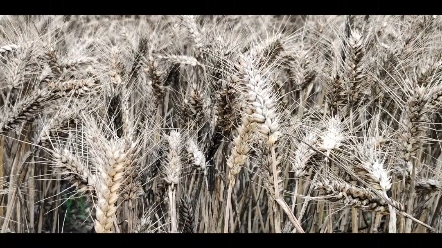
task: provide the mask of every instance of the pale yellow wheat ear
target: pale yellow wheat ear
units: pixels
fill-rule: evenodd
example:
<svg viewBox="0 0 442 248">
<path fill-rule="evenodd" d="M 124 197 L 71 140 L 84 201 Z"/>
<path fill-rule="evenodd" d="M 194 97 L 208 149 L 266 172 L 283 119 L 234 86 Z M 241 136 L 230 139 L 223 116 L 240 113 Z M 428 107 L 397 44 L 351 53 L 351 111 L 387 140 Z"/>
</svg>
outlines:
<svg viewBox="0 0 442 248">
<path fill-rule="evenodd" d="M 59 173 L 66 176 L 64 179 L 70 179 L 77 188 L 77 192 L 81 192 L 90 191 L 95 193 L 95 189 L 94 189 L 96 181 L 96 176 L 93 168 L 89 168 L 79 157 L 66 148 L 54 148 L 52 152 L 53 159 L 55 163 L 54 167 L 55 173 Z"/>
<path fill-rule="evenodd" d="M 207 166 L 205 156 L 194 140 L 190 138 L 187 143 L 187 150 L 189 159 L 196 168 L 203 171 L 204 175 L 208 174 L 207 173 Z"/>
<path fill-rule="evenodd" d="M 249 54 L 240 56 L 239 61 L 240 71 L 244 87 L 244 95 L 246 99 L 244 106 L 245 113 L 237 130 L 238 134 L 235 138 L 231 156 L 227 159 L 227 164 L 230 169 L 229 174 L 229 184 L 224 226 L 224 232 L 228 232 L 228 223 L 230 211 L 230 200 L 232 189 L 235 184 L 236 176 L 239 172 L 247 157 L 249 150 L 249 142 L 254 132 L 258 132 L 263 136 L 265 162 L 263 169 L 265 173 L 265 187 L 270 197 L 268 202 L 273 208 L 275 232 L 281 233 L 281 225 L 279 205 L 286 211 L 290 211 L 284 201 L 280 196 L 283 189 L 283 180 L 281 176 L 282 171 L 279 165 L 279 157 L 277 151 L 277 144 L 280 133 L 278 116 L 276 103 L 272 96 L 271 87 L 272 83 L 267 81 L 268 79 L 262 76 L 259 66 L 261 56 L 260 49 L 252 48 Z M 289 213 L 290 218 L 295 222 L 295 226 L 300 230 L 302 229 L 295 219 L 293 213 Z"/>
<path fill-rule="evenodd" d="M 164 180 L 173 187 L 179 183 L 181 172 L 180 148 L 181 144 L 181 134 L 177 131 L 174 130 L 166 137 L 168 142 L 169 150 L 167 157 L 167 166 L 164 166 L 164 176 L 165 174 Z"/>
<path fill-rule="evenodd" d="M 318 145 L 319 149 L 326 152 L 326 155 L 329 156 L 332 150 L 340 148 L 343 144 L 343 143 L 347 138 L 344 133 L 344 130 L 345 126 L 341 119 L 342 118 L 338 115 L 328 119 L 325 129 L 320 135 L 320 141 Z"/>
<path fill-rule="evenodd" d="M 384 144 L 387 137 L 383 136 L 388 135 L 385 130 L 380 130 L 381 124 L 379 124 L 380 116 L 376 115 L 373 120 L 378 122 L 372 122 L 368 129 L 364 134 L 364 137 L 357 142 L 352 140 L 356 159 L 356 163 L 354 164 L 354 168 L 357 174 L 362 178 L 370 185 L 372 189 L 380 192 L 386 196 L 388 191 L 392 188 L 392 167 L 389 162 L 391 161 L 390 156 L 391 156 L 389 148 Z"/>
<path fill-rule="evenodd" d="M 180 180 L 182 167 L 180 155 L 181 139 L 181 133 L 173 129 L 166 138 L 168 143 L 169 150 L 166 158 L 167 162 L 164 168 L 164 179 L 168 186 L 169 207 L 170 219 L 171 222 L 170 231 L 174 233 L 178 232 L 177 206 L 176 196 L 177 186 Z"/>
<path fill-rule="evenodd" d="M 185 15 L 183 16 L 182 17 L 183 23 L 187 29 L 193 41 L 196 48 L 199 52 L 203 52 L 204 45 L 203 41 L 203 37 L 197 24 L 196 20 L 196 16 L 192 15 Z"/>
<path fill-rule="evenodd" d="M 383 151 L 379 149 L 378 143 L 376 139 L 366 140 L 363 144 L 358 144 L 355 146 L 357 150 L 356 153 L 358 157 L 359 162 L 355 163 L 354 169 L 360 178 L 364 180 L 368 184 L 372 190 L 377 191 L 386 198 L 390 198 L 387 193 L 392 188 L 392 182 L 391 169 L 387 167 L 386 162 L 386 158 L 387 154 Z M 389 215 L 392 221 L 389 226 L 389 233 L 396 233 L 396 208 L 390 204 L 388 204 L 388 209 Z"/>
<path fill-rule="evenodd" d="M 92 162 L 95 164 L 97 171 L 95 187 L 97 196 L 95 230 L 98 233 L 106 233 L 115 232 L 114 225 L 117 209 L 117 202 L 120 198 L 120 187 L 122 184 L 124 174 L 126 167 L 130 167 L 133 161 L 133 154 L 136 147 L 136 143 L 130 143 L 123 139 L 118 137 L 114 134 L 108 139 L 101 128 L 96 124 L 95 119 L 83 114 L 83 120 L 85 124 L 86 139 L 88 144 Z"/>
<path fill-rule="evenodd" d="M 310 147 L 315 147 L 318 142 L 318 135 L 314 132 L 309 132 L 303 137 L 302 142 L 300 142 L 293 155 L 292 163 L 292 167 L 291 169 L 294 173 L 295 178 L 303 177 L 306 173 L 306 167 L 309 160 L 316 152 L 315 150 Z"/>
</svg>

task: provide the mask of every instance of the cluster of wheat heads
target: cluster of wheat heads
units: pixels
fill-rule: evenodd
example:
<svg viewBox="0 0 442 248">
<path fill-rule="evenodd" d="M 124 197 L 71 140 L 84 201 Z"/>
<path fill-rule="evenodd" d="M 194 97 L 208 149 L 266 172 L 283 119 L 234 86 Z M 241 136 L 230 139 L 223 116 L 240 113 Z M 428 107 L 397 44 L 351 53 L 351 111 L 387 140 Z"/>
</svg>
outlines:
<svg viewBox="0 0 442 248">
<path fill-rule="evenodd" d="M 210 232 L 249 233 L 419 232 L 441 232 L 442 180 L 441 168 L 442 110 L 442 18 L 435 16 L 3 16 L 0 23 L 0 232 L 38 232 L 153 233 L 157 232 L 204 233 Z"/>
</svg>

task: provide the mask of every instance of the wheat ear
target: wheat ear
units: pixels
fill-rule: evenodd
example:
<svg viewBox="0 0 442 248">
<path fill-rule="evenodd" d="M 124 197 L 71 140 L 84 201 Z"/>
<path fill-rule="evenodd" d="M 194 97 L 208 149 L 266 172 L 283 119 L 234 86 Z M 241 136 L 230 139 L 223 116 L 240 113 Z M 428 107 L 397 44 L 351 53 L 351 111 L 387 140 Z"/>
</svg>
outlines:
<svg viewBox="0 0 442 248">
<path fill-rule="evenodd" d="M 77 187 L 77 192 L 82 192 L 89 191 L 94 192 L 94 188 L 96 178 L 89 168 L 85 166 L 79 158 L 68 150 L 64 149 L 54 148 L 52 155 L 54 159 L 55 165 L 55 172 L 59 171 L 63 175 L 67 175 L 66 179 L 71 179 L 73 185 Z"/>
<path fill-rule="evenodd" d="M 90 149 L 91 158 L 95 165 L 97 170 L 97 176 L 95 188 L 97 195 L 96 212 L 95 231 L 98 233 L 109 233 L 114 232 L 113 227 L 117 209 L 116 204 L 120 197 L 120 188 L 124 176 L 125 168 L 130 167 L 133 162 L 134 151 L 136 147 L 136 143 L 130 143 L 123 139 L 117 138 L 115 133 L 109 140 L 98 126 L 93 118 L 83 116 L 83 120 L 86 128 L 86 139 Z"/>
<path fill-rule="evenodd" d="M 169 202 L 171 225 L 171 232 L 174 233 L 178 232 L 178 226 L 176 202 L 176 187 L 179 183 L 180 178 L 181 174 L 181 167 L 180 150 L 181 136 L 178 131 L 171 131 L 170 135 L 167 138 L 169 146 L 169 151 L 167 157 L 168 162 L 164 169 L 165 178 L 164 179 L 168 185 Z"/>
<path fill-rule="evenodd" d="M 272 198 L 279 199 L 283 188 L 283 182 L 281 178 L 281 171 L 277 155 L 276 146 L 279 134 L 279 125 L 277 116 L 275 103 L 271 96 L 271 93 L 268 84 L 260 74 L 255 66 L 256 62 L 253 60 L 258 56 L 252 53 L 244 59 L 244 64 L 246 75 L 245 80 L 248 90 L 248 100 L 252 103 L 251 108 L 251 117 L 254 122 L 259 123 L 259 132 L 264 136 L 265 142 L 264 156 L 266 156 L 266 166 L 265 168 L 268 174 L 268 178 L 267 181 L 271 186 L 267 188 Z M 281 228 L 279 208 L 275 205 L 272 204 L 275 217 L 275 230 L 277 233 L 281 233 Z"/>
<path fill-rule="evenodd" d="M 119 197 L 119 189 L 122 183 L 122 179 L 124 174 L 124 168 L 129 161 L 127 157 L 127 151 L 123 148 L 116 146 L 108 146 L 106 153 L 107 165 L 105 166 L 99 167 L 100 180 L 97 186 L 97 193 L 98 199 L 96 213 L 97 220 L 95 224 L 95 231 L 98 233 L 108 233 L 113 231 L 111 231 L 113 224 L 113 219 L 117 210 L 116 203 Z"/>
</svg>

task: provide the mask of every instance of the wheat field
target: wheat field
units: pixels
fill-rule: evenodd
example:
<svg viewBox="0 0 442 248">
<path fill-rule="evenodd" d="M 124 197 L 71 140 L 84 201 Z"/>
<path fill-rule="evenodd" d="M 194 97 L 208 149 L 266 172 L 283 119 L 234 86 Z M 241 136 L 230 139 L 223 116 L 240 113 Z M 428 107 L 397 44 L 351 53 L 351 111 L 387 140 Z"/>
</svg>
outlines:
<svg viewBox="0 0 442 248">
<path fill-rule="evenodd" d="M 268 16 L 1 16 L 0 24 L 0 229 L 2 233 L 58 233 L 79 232 L 102 233 L 441 233 L 442 181 L 442 18 L 437 16 Z"/>
</svg>

